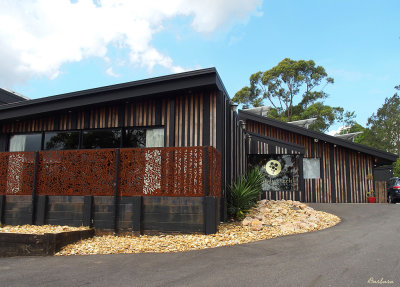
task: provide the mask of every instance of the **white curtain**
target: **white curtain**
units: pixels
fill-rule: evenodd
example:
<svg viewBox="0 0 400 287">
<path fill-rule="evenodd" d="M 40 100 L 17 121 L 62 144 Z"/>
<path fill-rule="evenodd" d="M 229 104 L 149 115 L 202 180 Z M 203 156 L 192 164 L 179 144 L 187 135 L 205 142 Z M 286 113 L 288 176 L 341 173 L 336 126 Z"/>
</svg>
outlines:
<svg viewBox="0 0 400 287">
<path fill-rule="evenodd" d="M 146 132 L 146 147 L 164 147 L 164 129 L 162 128 L 160 129 L 147 129 Z"/>
<path fill-rule="evenodd" d="M 26 142 L 26 135 L 12 135 L 10 139 L 10 144 L 9 151 L 12 152 L 24 151 L 25 150 Z"/>
</svg>

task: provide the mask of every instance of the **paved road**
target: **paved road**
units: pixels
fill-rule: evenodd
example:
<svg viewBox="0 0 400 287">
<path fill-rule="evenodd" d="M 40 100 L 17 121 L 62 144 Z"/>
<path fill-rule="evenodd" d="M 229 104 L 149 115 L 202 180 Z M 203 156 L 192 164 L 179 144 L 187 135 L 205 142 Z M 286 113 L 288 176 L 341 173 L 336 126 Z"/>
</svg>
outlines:
<svg viewBox="0 0 400 287">
<path fill-rule="evenodd" d="M 347 286 L 400 286 L 400 205 L 374 204 L 311 204 L 314 208 L 334 213 L 342 217 L 342 223 L 330 229 L 311 233 L 284 237 L 242 245 L 175 254 L 98 255 L 94 256 L 17 258 L 0 258 L 0 286 Z M 376 283 L 383 279 L 387 284 L 368 283 L 372 276 Z"/>
</svg>

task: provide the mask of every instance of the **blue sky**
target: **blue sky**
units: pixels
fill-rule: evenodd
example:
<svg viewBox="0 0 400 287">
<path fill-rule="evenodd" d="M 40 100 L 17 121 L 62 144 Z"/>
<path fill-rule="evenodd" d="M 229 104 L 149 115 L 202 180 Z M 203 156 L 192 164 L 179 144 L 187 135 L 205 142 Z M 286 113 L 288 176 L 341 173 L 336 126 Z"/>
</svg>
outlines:
<svg viewBox="0 0 400 287">
<path fill-rule="evenodd" d="M 172 1 L 166 6 L 159 1 L 149 1 L 147 6 L 142 1 L 110 0 L 97 1 L 93 6 L 90 0 L 75 1 L 55 0 L 16 1 L 4 0 L 0 5 L 0 26 L 19 27 L 10 31 L 0 28 L 0 44 L 5 48 L 0 56 L 7 61 L 0 68 L 0 86 L 12 89 L 29 97 L 35 98 L 169 74 L 180 71 L 211 67 L 216 67 L 231 97 L 241 88 L 247 84 L 250 74 L 272 68 L 284 58 L 311 60 L 324 67 L 335 83 L 325 88 L 329 96 L 325 103 L 334 106 L 340 106 L 357 113 L 357 121 L 365 125 L 368 118 L 384 103 L 384 99 L 395 94 L 394 86 L 400 84 L 400 16 L 400 0 L 358 1 L 331 0 L 307 1 L 286 0 L 276 1 L 257 0 L 239 1 L 218 0 L 212 1 Z M 116 2 L 124 9 L 114 7 Z"/>
</svg>

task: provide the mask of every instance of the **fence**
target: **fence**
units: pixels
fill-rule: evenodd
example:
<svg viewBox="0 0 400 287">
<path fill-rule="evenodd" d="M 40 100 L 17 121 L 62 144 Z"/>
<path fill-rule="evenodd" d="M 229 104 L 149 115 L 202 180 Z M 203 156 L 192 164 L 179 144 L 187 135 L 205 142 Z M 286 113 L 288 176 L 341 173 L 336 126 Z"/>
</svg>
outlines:
<svg viewBox="0 0 400 287">
<path fill-rule="evenodd" d="M 376 203 L 387 203 L 387 185 L 385 181 L 375 181 L 375 191 Z"/>
<path fill-rule="evenodd" d="M 81 150 L 28 152 L 18 152 L 0 153 L 0 194 L 7 195 L 72 195 L 83 196 L 87 195 L 100 196 L 180 196 L 193 197 L 206 196 L 221 197 L 221 154 L 213 147 L 178 147 L 176 148 L 142 148 L 120 149 Z"/>
</svg>

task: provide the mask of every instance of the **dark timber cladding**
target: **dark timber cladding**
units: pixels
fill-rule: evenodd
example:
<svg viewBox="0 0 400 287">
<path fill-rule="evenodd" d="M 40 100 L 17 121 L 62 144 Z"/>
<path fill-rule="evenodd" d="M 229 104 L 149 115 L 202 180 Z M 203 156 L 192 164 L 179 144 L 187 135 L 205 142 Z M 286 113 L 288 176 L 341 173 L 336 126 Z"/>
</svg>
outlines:
<svg viewBox="0 0 400 287">
<path fill-rule="evenodd" d="M 384 185 L 374 182 L 371 176 L 375 166 L 390 164 L 398 159 L 395 155 L 316 132 L 242 111 L 235 112 L 225 88 L 215 68 L 206 69 L 98 88 L 38 99 L 21 101 L 0 106 L 0 151 L 7 152 L 10 135 L 21 133 L 42 133 L 42 145 L 47 131 L 80 131 L 88 129 L 118 129 L 124 139 L 124 131 L 132 127 L 155 128 L 164 129 L 164 146 L 172 148 L 179 147 L 215 147 L 221 154 L 221 170 L 212 170 L 213 174 L 221 174 L 222 197 L 220 214 L 223 220 L 226 211 L 223 206 L 226 198 L 226 186 L 247 170 L 247 154 L 292 154 L 298 158 L 299 172 L 298 185 L 302 193 L 294 195 L 307 202 L 366 202 L 366 192 L 378 186 L 383 193 Z M 320 178 L 304 179 L 302 173 L 303 159 L 314 158 L 320 159 Z M 22 185 L 20 190 L 24 190 L 30 186 Z M 84 137 L 80 132 L 80 142 Z M 31 170 L 35 166 L 26 166 Z"/>
<path fill-rule="evenodd" d="M 337 139 L 333 139 L 323 134 L 310 131 L 287 124 L 274 125 L 274 121 L 256 116 L 250 115 L 241 111 L 239 115 L 242 119 L 246 120 L 248 132 L 256 142 L 251 145 L 251 153 L 266 154 L 295 154 L 296 147 L 300 146 L 304 147 L 304 158 L 316 158 L 320 159 L 320 178 L 316 179 L 304 179 L 304 201 L 308 202 L 345 203 L 357 203 L 366 202 L 367 192 L 374 189 L 374 183 L 372 177 L 374 164 L 381 162 L 385 162 L 395 160 L 395 155 L 372 149 L 368 151 L 369 148 L 341 140 Z M 282 141 L 280 152 L 274 145 L 279 145 L 279 141 Z M 340 144 L 349 146 L 354 145 L 354 149 L 341 146 Z M 291 149 L 289 144 L 295 144 Z"/>
<path fill-rule="evenodd" d="M 7 151 L 6 144 L 10 135 L 17 133 L 37 133 L 49 131 L 65 131 L 91 129 L 142 127 L 153 127 L 164 128 L 165 147 L 211 146 L 216 148 L 222 153 L 222 178 L 223 190 L 226 182 L 244 171 L 244 154 L 240 149 L 244 149 L 244 139 L 243 130 L 238 123 L 237 113 L 232 112 L 228 95 L 215 69 L 212 68 L 168 76 L 82 91 L 12 104 L 0 108 L 0 145 L 1 151 Z M 227 159 L 236 156 L 240 159 L 228 164 Z M 227 147 L 226 137 L 231 137 L 229 142 L 232 146 Z"/>
</svg>

